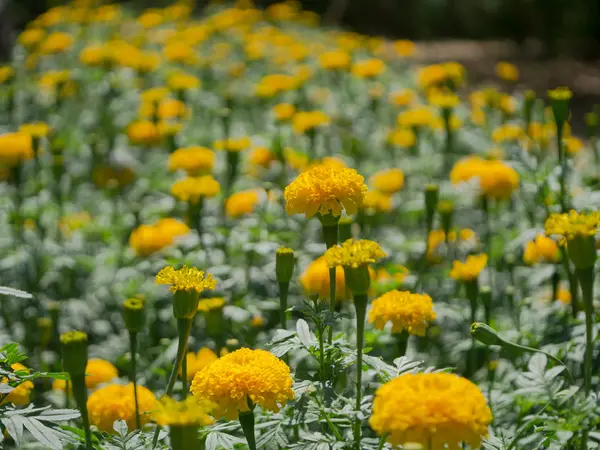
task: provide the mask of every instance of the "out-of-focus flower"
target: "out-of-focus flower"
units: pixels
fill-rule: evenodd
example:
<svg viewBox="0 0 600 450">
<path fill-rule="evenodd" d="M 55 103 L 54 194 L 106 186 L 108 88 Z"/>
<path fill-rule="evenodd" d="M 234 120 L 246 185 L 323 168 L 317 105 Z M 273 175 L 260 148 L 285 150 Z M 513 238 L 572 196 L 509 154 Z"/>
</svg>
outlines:
<svg viewBox="0 0 600 450">
<path fill-rule="evenodd" d="M 265 410 L 277 412 L 289 400 L 294 398 L 292 387 L 293 380 L 288 366 L 269 352 L 262 350 L 253 350 L 242 348 L 222 357 L 197 373 L 192 382 L 191 391 L 197 397 L 206 399 L 216 404 L 215 415 L 232 419 L 237 418 L 240 412 L 246 412 L 250 410 L 249 404 L 256 404 Z"/>
<path fill-rule="evenodd" d="M 370 180 L 374 188 L 384 194 L 391 195 L 401 190 L 404 184 L 404 174 L 402 170 L 397 168 L 393 168 L 391 169 L 385 169 L 378 172 L 373 175 Z"/>
<path fill-rule="evenodd" d="M 171 194 L 179 200 L 182 201 L 196 204 L 205 198 L 210 198 L 216 196 L 220 191 L 220 183 L 211 176 L 213 175 L 204 175 L 199 177 L 191 177 L 189 176 L 174 183 L 171 188 Z"/>
<path fill-rule="evenodd" d="M 476 279 L 487 264 L 488 260 L 488 256 L 485 254 L 481 254 L 477 255 L 469 255 L 464 263 L 457 260 L 453 261 L 453 265 L 449 275 L 457 281 L 471 281 Z"/>
<path fill-rule="evenodd" d="M 409 128 L 399 128 L 391 131 L 388 135 L 388 142 L 396 146 L 404 148 L 409 148 L 413 147 L 416 143 L 417 138 L 414 132 Z"/>
<path fill-rule="evenodd" d="M 213 168 L 215 159 L 215 155 L 213 151 L 207 148 L 198 146 L 191 147 L 181 148 L 175 151 L 169 156 L 168 167 L 170 171 L 182 170 L 186 171 L 189 175 L 199 175 L 205 173 L 211 172 Z"/>
<path fill-rule="evenodd" d="M 527 243 L 524 251 L 523 258 L 524 262 L 528 264 L 533 265 L 543 261 L 544 262 L 549 262 L 553 263 L 558 261 L 560 255 L 557 243 L 552 239 L 542 234 L 538 234 L 534 240 Z"/>
<path fill-rule="evenodd" d="M 403 89 L 398 91 L 392 92 L 390 96 L 390 102 L 396 106 L 403 107 L 411 105 L 415 100 L 416 96 L 414 91 L 407 89 Z"/>
<path fill-rule="evenodd" d="M 409 57 L 414 55 L 416 50 L 416 46 L 414 42 L 409 40 L 397 40 L 392 43 L 392 46 L 397 55 L 401 57 Z"/>
<path fill-rule="evenodd" d="M 351 69 L 352 74 L 360 78 L 373 78 L 378 76 L 382 74 L 385 70 L 385 66 L 384 62 L 379 59 L 373 58 L 365 60 L 354 63 Z"/>
<path fill-rule="evenodd" d="M 326 126 L 330 124 L 330 119 L 328 115 L 321 111 L 301 111 L 296 113 L 292 118 L 292 127 L 295 132 L 299 134 L 302 134 L 320 127 Z"/>
<path fill-rule="evenodd" d="M 187 379 L 190 380 L 194 377 L 196 373 L 202 370 L 209 365 L 218 359 L 217 355 L 214 351 L 207 347 L 203 347 L 196 353 L 191 352 L 186 354 L 187 370 Z"/>
<path fill-rule="evenodd" d="M 392 333 L 399 333 L 405 330 L 411 335 L 424 336 L 429 323 L 436 319 L 436 314 L 433 310 L 433 302 L 429 295 L 394 290 L 384 294 L 373 301 L 369 313 L 369 323 L 374 323 L 376 328 L 382 330 L 387 322 L 392 322 Z"/>
<path fill-rule="evenodd" d="M 519 70 L 514 64 L 507 62 L 497 62 L 495 69 L 497 76 L 503 80 L 513 82 L 518 81 L 519 77 Z"/>
<path fill-rule="evenodd" d="M 196 89 L 200 87 L 200 80 L 195 76 L 186 72 L 178 71 L 170 75 L 167 80 L 167 85 L 175 91 L 180 91 Z"/>
<path fill-rule="evenodd" d="M 260 201 L 259 191 L 256 189 L 250 189 L 232 194 L 226 201 L 226 205 L 225 206 L 227 215 L 231 218 L 237 218 L 253 212 L 255 207 Z"/>
<path fill-rule="evenodd" d="M 249 137 L 245 136 L 234 138 L 230 138 L 227 140 L 216 140 L 213 144 L 214 148 L 218 150 L 223 150 L 231 152 L 239 152 L 244 150 L 250 147 L 252 143 Z"/>
<path fill-rule="evenodd" d="M 276 161 L 277 159 L 276 155 L 266 147 L 257 147 L 251 152 L 249 160 L 250 164 L 255 166 L 259 166 L 264 168 L 268 168 L 272 162 Z"/>
<path fill-rule="evenodd" d="M 30 50 L 36 47 L 44 38 L 46 34 L 45 30 L 38 28 L 28 28 L 19 34 L 17 39 L 20 44 L 27 49 Z"/>
<path fill-rule="evenodd" d="M 295 76 L 284 74 L 273 74 L 269 75 L 265 75 L 256 86 L 256 95 L 260 97 L 272 97 L 278 94 L 296 89 L 297 85 L 297 80 Z"/>
<path fill-rule="evenodd" d="M 317 295 L 323 299 L 329 299 L 330 295 L 330 287 L 329 268 L 323 255 L 311 263 L 305 270 L 300 277 L 300 283 L 306 292 L 310 295 Z M 345 276 L 342 267 L 336 267 L 336 284 L 335 301 L 347 300 L 351 296 L 345 285 Z"/>
<path fill-rule="evenodd" d="M 323 69 L 332 70 L 342 70 L 346 69 L 350 66 L 351 62 L 351 58 L 349 54 L 345 51 L 341 50 L 332 50 L 324 53 L 319 56 L 319 63 Z"/>
<path fill-rule="evenodd" d="M 492 140 L 497 143 L 509 142 L 513 142 L 522 139 L 525 135 L 524 131 L 520 125 L 511 123 L 509 123 L 500 126 L 492 131 Z"/>
<path fill-rule="evenodd" d="M 368 211 L 372 211 L 376 213 L 383 212 L 389 212 L 392 208 L 392 200 L 390 196 L 379 191 L 375 190 L 371 190 L 366 192 L 363 199 L 362 208 Z"/>
<path fill-rule="evenodd" d="M 127 134 L 131 143 L 135 145 L 151 145 L 160 141 L 161 137 L 156 126 L 152 121 L 146 120 L 139 120 L 129 125 L 127 129 Z"/>
<path fill-rule="evenodd" d="M 24 406 L 30 402 L 31 391 L 34 389 L 34 385 L 32 381 L 24 381 L 14 388 L 3 400 L 1 404 L 12 403 L 17 406 Z M 11 369 L 15 372 L 24 372 L 29 373 L 29 370 L 23 365 L 19 363 L 15 363 L 11 365 Z M 3 377 L 0 384 L 8 384 L 9 381 L 7 377 Z"/>
<path fill-rule="evenodd" d="M 413 128 L 426 127 L 432 125 L 435 119 L 434 113 L 428 108 L 424 106 L 417 106 L 399 113 L 397 118 L 397 122 L 400 127 L 412 129 Z"/>
<path fill-rule="evenodd" d="M 135 429 L 136 425 L 136 414 L 133 383 L 126 385 L 114 384 L 106 386 L 95 391 L 88 397 L 87 406 L 90 423 L 96 426 L 102 431 L 109 432 L 113 430 L 113 423 L 117 420 L 124 420 L 130 429 Z M 145 387 L 137 385 L 137 399 L 140 416 L 140 420 L 143 425 L 151 421 L 151 417 L 148 413 L 152 411 L 156 405 L 156 399 L 151 391 Z"/>
<path fill-rule="evenodd" d="M 293 104 L 287 103 L 279 103 L 273 107 L 273 112 L 277 120 L 282 121 L 286 121 L 291 119 L 294 115 L 296 110 Z"/>
<path fill-rule="evenodd" d="M 12 67 L 8 66 L 0 66 L 0 84 L 2 84 L 7 81 L 11 79 L 14 75 L 14 70 Z"/>
<path fill-rule="evenodd" d="M 41 43 L 38 50 L 40 54 L 44 55 L 48 55 L 60 53 L 64 52 L 72 46 L 74 41 L 73 36 L 67 33 L 63 32 L 53 32 L 46 37 Z"/>
<path fill-rule="evenodd" d="M 569 156 L 573 156 L 579 153 L 583 149 L 584 145 L 583 141 L 581 139 L 571 136 L 564 139 L 564 145 L 566 152 Z"/>
<path fill-rule="evenodd" d="M 454 184 L 467 181 L 473 178 L 479 179 L 480 186 L 483 194 L 489 198 L 500 199 L 508 199 L 519 186 L 519 175 L 515 170 L 501 161 L 495 160 L 485 160 L 476 156 L 473 156 L 462 159 L 455 164 L 449 177 Z"/>
<path fill-rule="evenodd" d="M 32 158 L 33 156 L 32 139 L 30 134 L 23 132 L 14 132 L 0 135 L 0 165 L 9 168 L 11 168 L 24 161 Z"/>
<path fill-rule="evenodd" d="M 187 234 L 190 230 L 185 224 L 175 219 L 162 219 L 155 224 L 151 225 L 143 224 L 132 231 L 129 241 L 129 244 L 139 256 L 148 256 L 173 244 L 175 238 Z"/>
<path fill-rule="evenodd" d="M 212 424 L 214 420 L 210 414 L 215 405 L 211 402 L 206 400 L 190 397 L 180 402 L 168 397 L 163 397 L 160 401 L 156 403 L 156 407 L 152 412 L 152 417 L 160 426 L 181 427 L 198 427 Z"/>
<path fill-rule="evenodd" d="M 108 361 L 100 359 L 90 359 L 87 364 L 85 371 L 86 375 L 85 379 L 86 387 L 89 389 L 96 389 L 99 385 L 111 382 L 118 377 L 118 369 Z M 65 380 L 58 380 L 55 379 L 52 386 L 53 390 L 65 390 L 66 386 Z"/>
<path fill-rule="evenodd" d="M 222 309 L 225 304 L 225 299 L 221 297 L 215 297 L 211 298 L 200 299 L 198 306 L 198 312 L 208 313 L 208 312 Z"/>
</svg>

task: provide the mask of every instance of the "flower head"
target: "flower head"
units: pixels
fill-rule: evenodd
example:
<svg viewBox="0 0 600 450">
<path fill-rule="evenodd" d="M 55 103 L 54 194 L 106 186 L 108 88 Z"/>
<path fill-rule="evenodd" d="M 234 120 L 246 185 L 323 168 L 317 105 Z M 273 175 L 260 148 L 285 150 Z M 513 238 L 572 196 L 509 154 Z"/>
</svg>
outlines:
<svg viewBox="0 0 600 450">
<path fill-rule="evenodd" d="M 542 234 L 538 234 L 534 240 L 527 243 L 524 251 L 523 258 L 524 262 L 532 265 L 542 261 L 547 262 L 557 262 L 559 255 L 559 249 L 556 241 Z"/>
<path fill-rule="evenodd" d="M 340 216 L 344 208 L 348 214 L 355 214 L 362 201 L 367 188 L 364 182 L 364 178 L 353 169 L 347 168 L 338 168 L 326 165 L 317 165 L 302 173 L 291 183 L 285 189 L 284 195 L 288 214 L 304 213 L 308 217 L 314 216 L 318 211 L 322 216 L 330 213 L 334 216 Z"/>
<path fill-rule="evenodd" d="M 492 414 L 483 395 L 477 386 L 467 379 L 448 373 L 429 373 L 427 374 L 405 374 L 392 380 L 379 388 L 375 396 L 372 415 L 369 422 L 372 428 L 380 435 L 388 435 L 387 441 L 395 446 L 410 443 L 418 443 L 427 449 L 460 448 L 461 443 L 467 443 L 473 449 L 480 447 L 482 438 L 488 435 L 487 428 L 492 419 Z"/>
<path fill-rule="evenodd" d="M 392 322 L 392 333 L 399 333 L 405 330 L 412 335 L 423 336 L 429 323 L 436 319 L 436 314 L 433 310 L 433 303 L 431 297 L 426 294 L 411 293 L 407 291 L 402 291 L 394 290 L 384 294 L 373 301 L 369 314 L 369 323 L 375 323 L 375 328 L 382 330 L 387 322 Z"/>
<path fill-rule="evenodd" d="M 152 413 L 152 417 L 159 425 L 177 427 L 193 426 L 198 427 L 212 424 L 214 421 L 210 413 L 214 406 L 212 402 L 206 400 L 193 397 L 189 397 L 185 400 L 179 402 L 169 397 L 164 397 L 156 404 L 156 408 Z"/>
<path fill-rule="evenodd" d="M 203 173 L 210 172 L 214 166 L 215 155 L 213 151 L 207 148 L 198 146 L 182 148 L 176 150 L 169 156 L 168 167 L 170 171 L 182 170 L 186 171 L 189 175 L 196 175 Z"/>
<path fill-rule="evenodd" d="M 211 176 L 213 175 L 205 175 L 198 177 L 191 177 L 189 176 L 174 183 L 171 188 L 171 194 L 179 200 L 195 204 L 199 202 L 202 199 L 216 196 L 220 190 L 220 183 Z"/>
<path fill-rule="evenodd" d="M 186 355 L 187 371 L 187 379 L 189 380 L 193 378 L 197 372 L 202 370 L 209 365 L 218 359 L 217 355 L 214 351 L 207 347 L 203 347 L 196 353 L 191 352 Z"/>
<path fill-rule="evenodd" d="M 292 127 L 295 132 L 299 134 L 305 133 L 319 127 L 329 125 L 330 119 L 328 115 L 321 111 L 301 111 L 294 114 L 292 121 Z"/>
<path fill-rule="evenodd" d="M 96 426 L 102 431 L 112 431 L 114 422 L 120 419 L 125 421 L 130 429 L 135 429 L 136 425 L 135 410 L 134 388 L 132 383 L 126 385 L 114 384 L 106 386 L 95 391 L 89 397 L 87 403 L 87 407 L 89 415 L 90 423 Z M 150 420 L 149 412 L 155 408 L 156 400 L 152 392 L 146 388 L 138 385 L 137 388 L 138 404 L 140 415 L 140 420 L 142 424 L 148 423 Z"/>
<path fill-rule="evenodd" d="M 164 218 L 151 225 L 143 224 L 132 231 L 129 241 L 130 246 L 134 249 L 137 254 L 141 256 L 148 256 L 160 250 L 173 244 L 175 238 L 189 233 L 190 229 L 184 223 L 172 218 Z"/>
<path fill-rule="evenodd" d="M 0 165 L 11 168 L 22 162 L 22 161 L 31 159 L 33 156 L 32 140 L 31 135 L 24 132 L 15 132 L 0 135 Z"/>
<path fill-rule="evenodd" d="M 374 263 L 387 255 L 376 242 L 368 240 L 359 240 L 349 239 L 342 244 L 329 248 L 324 255 L 328 265 L 331 268 L 338 266 L 356 268 L 360 266 Z"/>
<path fill-rule="evenodd" d="M 251 142 L 250 138 L 246 136 L 235 138 L 230 138 L 226 140 L 216 140 L 213 144 L 215 149 L 219 150 L 223 150 L 231 152 L 240 152 L 250 147 L 251 146 Z"/>
<path fill-rule="evenodd" d="M 374 174 L 371 178 L 371 182 L 374 188 L 384 194 L 391 195 L 401 190 L 404 184 L 404 174 L 402 170 L 398 168 L 388 169 L 382 170 Z"/>
<path fill-rule="evenodd" d="M 198 311 L 200 312 L 207 313 L 211 311 L 222 309 L 225 304 L 225 299 L 221 297 L 214 297 L 210 298 L 200 299 L 198 306 Z"/>
<path fill-rule="evenodd" d="M 520 176 L 513 168 L 498 160 L 487 160 L 477 157 L 468 157 L 457 162 L 452 169 L 450 176 L 451 181 L 455 184 L 477 178 L 479 182 L 482 192 L 485 196 L 496 199 L 507 199 L 519 186 Z"/>
<path fill-rule="evenodd" d="M 195 396 L 209 400 L 216 404 L 215 415 L 233 419 L 237 418 L 239 413 L 249 411 L 249 402 L 260 405 L 263 409 L 276 412 L 289 400 L 294 398 L 292 387 L 293 380 L 288 366 L 269 352 L 262 350 L 254 350 L 243 348 L 226 355 L 217 360 L 196 374 L 192 382 L 191 391 Z"/>
<path fill-rule="evenodd" d="M 390 195 L 387 195 L 376 190 L 372 191 L 371 190 L 366 192 L 363 201 L 362 208 L 365 210 L 377 213 L 380 212 L 389 212 L 392 208 L 392 199 Z"/>
<path fill-rule="evenodd" d="M 570 240 L 578 236 L 583 237 L 595 236 L 600 226 L 600 212 L 582 213 L 573 210 L 568 213 L 560 214 L 552 214 L 547 220 L 545 224 L 545 230 L 547 235 L 558 235 Z"/>
<path fill-rule="evenodd" d="M 352 74 L 358 77 L 363 78 L 371 78 L 375 77 L 379 75 L 385 71 L 385 66 L 384 62 L 379 59 L 375 58 L 359 61 L 354 64 L 351 69 Z"/>
<path fill-rule="evenodd" d="M 311 263 L 305 270 L 300 277 L 299 281 L 306 292 L 311 295 L 317 295 L 321 298 L 326 299 L 330 299 L 330 286 L 329 269 L 325 257 L 321 256 Z M 345 276 L 343 268 L 337 266 L 336 271 L 336 284 L 335 301 L 345 300 L 349 298 L 349 292 L 345 285 Z"/>
<path fill-rule="evenodd" d="M 339 70 L 346 69 L 350 66 L 351 62 L 351 58 L 348 52 L 341 50 L 333 50 L 322 53 L 319 57 L 319 63 L 323 69 L 332 70 Z"/>
<path fill-rule="evenodd" d="M 17 406 L 22 406 L 28 404 L 30 400 L 31 391 L 35 388 L 33 382 L 29 380 L 22 382 L 11 391 L 8 394 L 3 400 L 1 404 L 10 402 Z M 29 373 L 29 370 L 23 365 L 19 363 L 15 363 L 11 365 L 11 369 L 15 372 L 21 371 L 24 372 Z M 8 384 L 9 380 L 5 377 L 1 379 L 1 384 Z"/>
<path fill-rule="evenodd" d="M 213 290 L 216 286 L 216 283 L 211 274 L 206 274 L 196 268 L 192 267 L 184 266 L 180 269 L 176 270 L 171 266 L 166 266 L 156 276 L 155 284 L 165 284 L 170 285 L 169 290 L 172 292 L 184 291 L 189 292 L 193 291 L 199 293 L 207 289 Z"/>
<path fill-rule="evenodd" d="M 480 254 L 478 255 L 469 255 L 465 262 L 457 261 L 458 260 L 453 261 L 453 265 L 449 276 L 458 281 L 471 281 L 477 278 L 487 263 L 489 257 L 485 254 Z"/>
<path fill-rule="evenodd" d="M 508 81 L 515 82 L 513 81 L 518 81 L 519 77 L 519 69 L 513 64 L 506 62 L 497 62 L 495 69 L 497 76 L 503 80 Z"/>
<path fill-rule="evenodd" d="M 225 207 L 228 216 L 232 218 L 237 218 L 253 212 L 255 205 L 259 203 L 260 199 L 259 193 L 260 191 L 256 189 L 249 189 L 247 190 L 238 192 L 231 195 L 226 201 Z"/>
</svg>

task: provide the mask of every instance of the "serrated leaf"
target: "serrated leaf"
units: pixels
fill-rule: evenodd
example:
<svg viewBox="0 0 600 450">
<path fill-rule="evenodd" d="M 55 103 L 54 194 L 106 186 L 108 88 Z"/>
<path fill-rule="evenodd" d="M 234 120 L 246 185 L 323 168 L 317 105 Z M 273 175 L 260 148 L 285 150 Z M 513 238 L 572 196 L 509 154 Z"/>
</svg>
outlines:
<svg viewBox="0 0 600 450">
<path fill-rule="evenodd" d="M 296 328 L 298 337 L 303 345 L 307 348 L 309 348 L 314 345 L 316 341 L 311 334 L 308 324 L 304 319 L 299 319 L 296 324 Z"/>
<path fill-rule="evenodd" d="M 127 436 L 128 432 L 128 428 L 127 424 L 124 420 L 120 419 L 116 421 L 115 421 L 113 425 L 113 428 L 116 433 L 123 439 Z"/>
<path fill-rule="evenodd" d="M 20 446 L 23 434 L 23 422 L 22 417 L 17 415 L 17 416 L 8 417 L 2 418 L 2 422 L 6 427 L 7 432 L 13 439 L 18 446 Z"/>
<path fill-rule="evenodd" d="M 56 410 L 48 410 L 43 412 L 36 417 L 36 419 L 43 421 L 57 422 L 66 421 L 72 420 L 80 417 L 80 411 L 73 409 L 60 409 Z"/>
<path fill-rule="evenodd" d="M 52 449 L 61 450 L 62 446 L 61 440 L 60 440 L 52 429 L 42 424 L 41 422 L 34 418 L 26 417 L 22 417 L 24 426 L 33 436 L 38 442 Z"/>
<path fill-rule="evenodd" d="M 544 376 L 547 380 L 551 380 L 555 378 L 565 370 L 565 366 L 556 366 L 552 368 L 551 368 L 545 372 Z"/>
<path fill-rule="evenodd" d="M 206 450 L 216 450 L 229 449 L 233 448 L 237 444 L 241 444 L 245 442 L 244 440 L 232 435 L 215 431 L 209 432 L 206 442 Z"/>
<path fill-rule="evenodd" d="M 21 298 L 26 298 L 28 299 L 33 298 L 33 295 L 27 292 L 18 289 L 12 288 L 5 286 L 0 286 L 0 295 L 4 295 L 16 297 Z"/>
</svg>

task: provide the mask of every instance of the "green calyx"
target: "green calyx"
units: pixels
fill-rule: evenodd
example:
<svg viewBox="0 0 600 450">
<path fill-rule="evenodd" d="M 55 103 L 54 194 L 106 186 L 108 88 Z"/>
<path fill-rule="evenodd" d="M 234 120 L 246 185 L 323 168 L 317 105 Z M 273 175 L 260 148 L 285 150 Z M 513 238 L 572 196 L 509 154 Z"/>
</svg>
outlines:
<svg viewBox="0 0 600 450">
<path fill-rule="evenodd" d="M 276 275 L 278 283 L 285 283 L 290 281 L 292 277 L 294 269 L 295 263 L 295 256 L 293 250 L 288 248 L 282 247 L 276 251 Z"/>
<path fill-rule="evenodd" d="M 173 314 L 176 319 L 192 319 L 195 315 L 197 311 L 199 300 L 198 295 L 195 291 L 190 292 L 186 291 L 178 291 L 174 294 L 173 303 Z"/>
<path fill-rule="evenodd" d="M 344 267 L 346 285 L 351 291 L 355 295 L 365 294 L 368 292 L 370 285 L 370 275 L 368 266 L 365 264 L 356 268 L 348 267 Z"/>
<path fill-rule="evenodd" d="M 143 300 L 136 298 L 131 298 L 124 301 L 122 313 L 126 328 L 131 333 L 141 332 L 144 328 L 146 324 L 145 309 Z"/>
<path fill-rule="evenodd" d="M 61 335 L 60 339 L 63 363 L 64 370 L 72 376 L 84 375 L 87 364 L 88 356 L 88 335 L 80 331 L 71 331 Z"/>
<path fill-rule="evenodd" d="M 586 269 L 594 266 L 597 256 L 595 239 L 594 236 L 586 236 L 576 235 L 575 237 L 567 241 L 567 248 L 569 257 L 577 269 Z"/>
</svg>

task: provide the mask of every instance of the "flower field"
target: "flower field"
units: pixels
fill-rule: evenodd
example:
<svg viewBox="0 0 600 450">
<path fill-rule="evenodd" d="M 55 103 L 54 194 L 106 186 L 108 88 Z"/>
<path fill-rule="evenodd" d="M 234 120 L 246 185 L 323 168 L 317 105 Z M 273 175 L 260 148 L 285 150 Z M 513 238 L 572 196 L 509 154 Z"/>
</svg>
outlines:
<svg viewBox="0 0 600 450">
<path fill-rule="evenodd" d="M 472 86 L 466 68 L 454 61 L 424 66 L 413 60 L 419 47 L 409 41 L 366 36 L 320 25 L 318 16 L 293 2 L 276 3 L 263 10 L 244 0 L 231 4 L 216 2 L 196 12 L 191 1 L 180 0 L 165 8 L 142 10 L 91 0 L 77 0 L 44 12 L 20 33 L 10 62 L 0 67 L 0 372 L 0 421 L 2 448 L 111 450 L 172 449 L 366 450 L 395 449 L 580 450 L 600 448 L 599 354 L 595 287 L 600 171 L 600 110 L 574 118 L 568 109 L 573 92 L 562 86 L 540 96 L 519 86 L 519 68 L 503 61 L 496 66 L 498 81 L 492 86 Z M 573 135 L 570 122 L 584 120 L 587 135 Z"/>
</svg>

